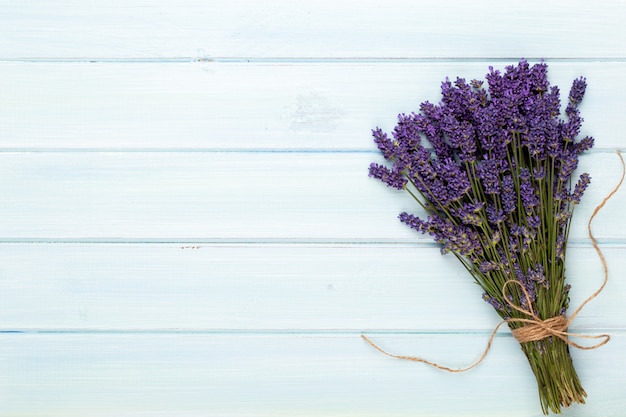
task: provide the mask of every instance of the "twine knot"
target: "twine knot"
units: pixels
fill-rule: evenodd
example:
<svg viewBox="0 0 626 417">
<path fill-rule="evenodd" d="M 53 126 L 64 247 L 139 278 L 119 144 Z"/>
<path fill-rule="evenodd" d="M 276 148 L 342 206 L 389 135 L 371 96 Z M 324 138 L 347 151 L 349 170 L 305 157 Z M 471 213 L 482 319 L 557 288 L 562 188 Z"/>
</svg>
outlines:
<svg viewBox="0 0 626 417">
<path fill-rule="evenodd" d="M 552 336 L 558 336 L 561 334 L 566 333 L 569 321 L 565 315 L 560 315 L 545 320 L 527 324 L 522 327 L 510 330 L 512 334 L 519 343 L 523 343 L 535 341 L 539 341 Z"/>
<path fill-rule="evenodd" d="M 513 280 L 509 280 L 505 282 L 502 288 L 502 295 L 509 307 L 527 316 L 529 318 L 522 318 L 514 317 L 503 320 L 495 329 L 492 339 L 501 324 L 508 323 L 523 323 L 523 327 L 512 328 L 511 332 L 519 343 L 523 343 L 542 340 L 551 337 L 556 337 L 560 339 L 570 346 L 583 350 L 589 350 L 599 348 L 610 341 L 610 335 L 606 334 L 594 335 L 593 336 L 574 333 L 570 333 L 566 330 L 572 322 L 587 303 L 592 300 L 602 291 L 606 284 L 608 279 L 608 267 L 600 251 L 599 253 L 605 272 L 605 278 L 603 283 L 599 289 L 588 297 L 575 311 L 568 319 L 565 315 L 560 315 L 543 320 L 531 309 L 525 309 L 515 304 L 507 295 L 507 289 L 510 284 L 514 284 L 518 286 L 526 300 L 525 305 L 531 306 L 531 298 L 526 288 L 519 281 Z M 574 337 L 586 339 L 603 339 L 594 345 L 588 346 L 581 345 L 569 339 L 569 337 Z M 593 243 L 597 251 L 600 250 L 591 233 L 590 235 Z"/>
</svg>

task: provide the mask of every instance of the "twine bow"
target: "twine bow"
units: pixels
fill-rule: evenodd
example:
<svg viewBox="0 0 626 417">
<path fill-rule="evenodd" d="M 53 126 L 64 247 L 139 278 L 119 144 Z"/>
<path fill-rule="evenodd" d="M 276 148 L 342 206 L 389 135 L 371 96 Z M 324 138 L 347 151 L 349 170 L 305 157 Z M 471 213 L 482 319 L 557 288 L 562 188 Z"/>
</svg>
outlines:
<svg viewBox="0 0 626 417">
<path fill-rule="evenodd" d="M 588 234 L 593 246 L 601 261 L 604 271 L 604 278 L 600 287 L 586 299 L 579 306 L 568 319 L 564 314 L 543 320 L 531 310 L 533 308 L 525 309 L 512 302 L 506 295 L 507 289 L 510 284 L 515 284 L 519 286 L 525 298 L 526 306 L 531 306 L 531 299 L 529 294 L 522 284 L 515 280 L 507 280 L 502 287 L 503 298 L 512 309 L 524 314 L 528 318 L 511 318 L 501 321 L 493 330 L 487 344 L 486 348 L 480 358 L 470 366 L 463 368 L 451 368 L 417 357 L 391 354 L 381 348 L 364 335 L 360 336 L 375 349 L 388 356 L 399 359 L 423 363 L 444 371 L 455 373 L 468 371 L 479 365 L 485 358 L 490 350 L 497 331 L 503 324 L 514 323 L 524 323 L 524 325 L 511 331 L 518 342 L 522 343 L 542 340 L 549 337 L 556 337 L 562 340 L 570 346 L 583 350 L 590 350 L 599 348 L 609 342 L 610 338 L 609 334 L 589 335 L 567 332 L 568 327 L 584 307 L 588 303 L 595 298 L 602 292 L 608 281 L 608 267 L 604 256 L 591 230 L 591 224 L 596 215 L 620 188 L 626 175 L 626 166 L 623 158 L 618 149 L 617 153 L 622 165 L 622 174 L 619 182 L 594 210 L 588 221 L 587 228 Z M 596 344 L 589 346 L 581 345 L 569 339 L 569 337 L 588 339 L 602 339 Z"/>
</svg>

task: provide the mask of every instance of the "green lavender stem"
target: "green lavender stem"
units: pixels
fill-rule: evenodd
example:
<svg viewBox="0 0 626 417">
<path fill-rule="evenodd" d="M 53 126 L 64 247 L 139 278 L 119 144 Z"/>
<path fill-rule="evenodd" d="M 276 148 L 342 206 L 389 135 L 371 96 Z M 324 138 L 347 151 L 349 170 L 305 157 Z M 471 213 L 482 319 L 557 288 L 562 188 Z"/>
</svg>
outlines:
<svg viewBox="0 0 626 417">
<path fill-rule="evenodd" d="M 569 351 L 569 347 L 565 341 L 555 337 L 551 337 L 540 341 L 522 343 L 521 347 L 527 358 L 537 381 L 540 401 L 543 412 L 547 415 L 550 411 L 556 414 L 560 414 L 562 406 L 568 408 L 571 404 L 578 403 L 584 404 L 587 395 L 582 386 L 575 369 Z"/>
</svg>

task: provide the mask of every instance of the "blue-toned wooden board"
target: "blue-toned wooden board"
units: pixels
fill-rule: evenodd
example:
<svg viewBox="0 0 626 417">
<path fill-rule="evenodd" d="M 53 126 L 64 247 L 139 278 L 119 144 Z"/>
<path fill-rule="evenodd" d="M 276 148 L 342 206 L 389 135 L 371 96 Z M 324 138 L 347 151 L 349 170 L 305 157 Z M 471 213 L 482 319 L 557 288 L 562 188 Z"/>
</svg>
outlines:
<svg viewBox="0 0 626 417">
<path fill-rule="evenodd" d="M 626 4 L 620 1 L 527 1 L 519 4 L 491 1 L 207 1 L 9 1 L 0 8 L 0 416 L 216 416 L 541 416 L 533 377 L 514 339 L 503 328 L 484 364 L 468 374 L 456 375 L 385 357 L 358 337 L 364 331 L 392 353 L 424 356 L 450 366 L 464 366 L 478 358 L 497 319 L 454 257 L 441 257 L 435 246 L 397 222 L 397 212 L 415 209 L 409 197 L 366 177 L 369 161 L 381 161 L 369 134 L 376 125 L 390 131 L 398 113 L 415 111 L 422 100 L 438 101 L 440 84 L 445 77 L 483 78 L 489 64 L 501 68 L 523 57 L 548 60 L 550 80 L 566 95 L 573 78 L 584 75 L 590 83 L 582 107 L 583 133 L 596 137 L 596 147 L 581 159 L 581 169 L 592 173 L 592 185 L 575 215 L 567 266 L 575 307 L 597 288 L 603 271 L 586 233 L 587 218 L 618 180 L 620 167 L 615 149 L 626 150 L 623 104 L 626 63 Z M 567 410 L 565 416 L 621 416 L 626 405 L 622 391 L 626 383 L 624 282 L 626 225 L 622 211 L 626 192 L 621 190 L 596 219 L 593 226 L 612 273 L 606 291 L 582 311 L 571 328 L 589 335 L 609 331 L 614 339 L 599 351 L 571 352 L 589 395 L 588 404 Z"/>
<path fill-rule="evenodd" d="M 273 0 L 260 3 L 255 0 L 220 1 L 186 0 L 174 3 L 136 0 L 93 1 L 86 4 L 81 0 L 47 1 L 28 1 L 13 0 L 4 2 L 0 15 L 3 22 L 4 39 L 0 43 L 0 56 L 8 58 L 87 59 L 109 58 L 146 60 L 180 58 L 235 58 L 240 60 L 276 58 L 303 59 L 315 58 L 350 59 L 357 58 L 430 59 L 546 57 L 551 58 L 626 58 L 625 31 L 622 19 L 626 12 L 626 5 L 618 0 L 611 0 L 595 3 L 588 1 L 552 1 L 530 0 L 520 3 L 485 0 L 469 2 L 463 0 L 427 1 L 305 1 Z"/>
<path fill-rule="evenodd" d="M 437 102 L 441 99 L 440 86 L 447 76 L 483 79 L 491 64 L 500 69 L 516 61 L 497 59 L 473 61 L 399 62 L 388 60 L 377 62 L 325 62 L 321 63 L 285 62 L 246 63 L 220 62 L 122 62 L 0 63 L 2 100 L 0 148 L 15 149 L 161 150 L 165 149 L 246 151 L 263 150 L 292 150 L 375 151 L 370 130 L 378 126 L 389 132 L 394 127 L 398 114 L 418 111 L 421 101 Z M 560 87 L 565 105 L 572 80 L 584 75 L 588 82 L 586 96 L 580 108 L 584 120 L 582 134 L 595 136 L 599 148 L 625 147 L 621 133 L 625 128 L 621 103 L 626 94 L 626 84 L 620 81 L 626 71 L 626 62 L 549 61 L 549 82 Z"/>
</svg>

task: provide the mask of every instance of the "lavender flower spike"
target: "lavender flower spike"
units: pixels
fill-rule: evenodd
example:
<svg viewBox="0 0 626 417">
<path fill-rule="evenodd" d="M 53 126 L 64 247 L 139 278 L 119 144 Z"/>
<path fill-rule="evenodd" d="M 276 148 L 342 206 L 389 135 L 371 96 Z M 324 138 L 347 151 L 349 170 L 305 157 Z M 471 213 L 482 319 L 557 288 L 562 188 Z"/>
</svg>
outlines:
<svg viewBox="0 0 626 417">
<path fill-rule="evenodd" d="M 586 82 L 586 78 L 582 77 L 578 79 L 574 80 L 569 94 L 569 99 L 571 103 L 576 105 L 581 102 L 585 93 L 586 88 L 587 84 Z"/>
<path fill-rule="evenodd" d="M 374 163 L 372 163 L 369 168 L 369 176 L 380 180 L 388 186 L 396 189 L 401 190 L 406 186 L 407 182 L 406 178 L 396 169 L 391 170 L 385 166 Z"/>
<path fill-rule="evenodd" d="M 571 200 L 573 204 L 579 204 L 582 196 L 584 193 L 590 182 L 590 177 L 588 173 L 583 173 L 580 177 L 571 196 Z"/>
</svg>

